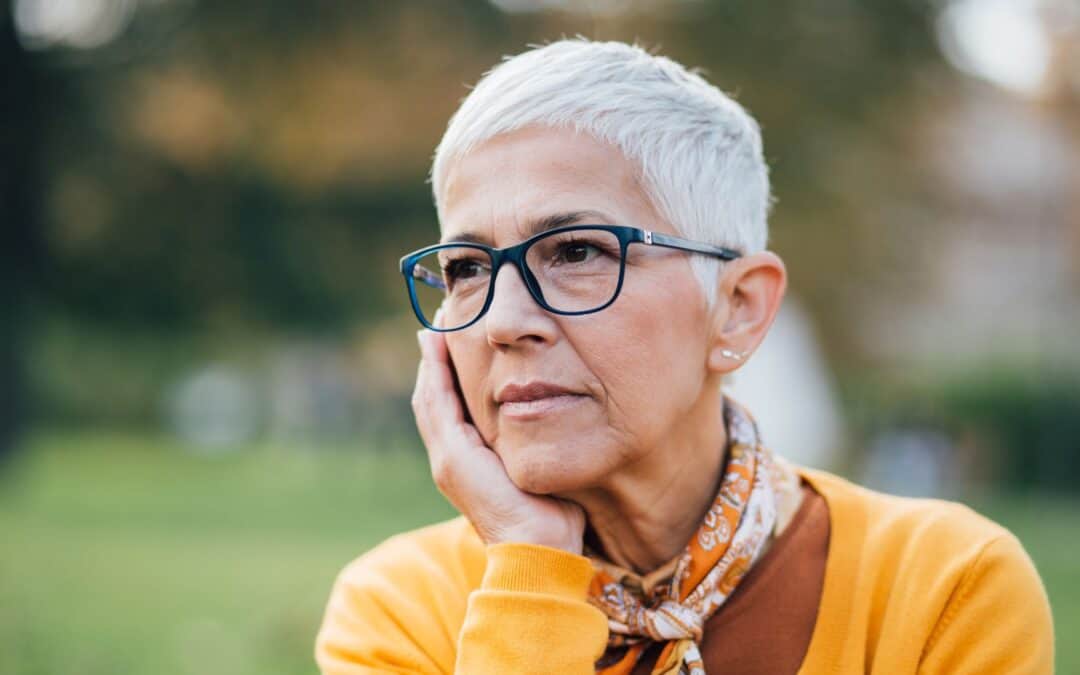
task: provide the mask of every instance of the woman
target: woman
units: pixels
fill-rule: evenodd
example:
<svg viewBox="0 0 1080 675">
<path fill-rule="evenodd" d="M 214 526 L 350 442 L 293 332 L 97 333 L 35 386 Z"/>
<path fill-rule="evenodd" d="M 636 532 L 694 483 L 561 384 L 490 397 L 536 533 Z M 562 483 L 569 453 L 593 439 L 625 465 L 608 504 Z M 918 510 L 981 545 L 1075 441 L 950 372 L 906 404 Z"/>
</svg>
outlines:
<svg viewBox="0 0 1080 675">
<path fill-rule="evenodd" d="M 956 503 L 896 498 L 868 491 L 827 473 L 791 465 L 768 451 L 748 410 L 722 392 L 722 379 L 748 359 L 766 335 L 785 293 L 783 261 L 766 249 L 769 185 L 758 126 L 737 104 L 679 64 L 621 43 L 555 42 L 508 60 L 483 77 L 452 119 L 435 156 L 432 179 L 443 241 L 401 259 L 413 307 L 424 326 L 413 408 L 438 487 L 463 516 L 392 538 L 347 566 L 336 583 L 317 642 L 316 657 L 324 673 L 402 672 L 523 673 L 849 673 L 1050 673 L 1053 656 L 1051 618 L 1043 584 L 1019 542 L 1004 529 Z"/>
</svg>

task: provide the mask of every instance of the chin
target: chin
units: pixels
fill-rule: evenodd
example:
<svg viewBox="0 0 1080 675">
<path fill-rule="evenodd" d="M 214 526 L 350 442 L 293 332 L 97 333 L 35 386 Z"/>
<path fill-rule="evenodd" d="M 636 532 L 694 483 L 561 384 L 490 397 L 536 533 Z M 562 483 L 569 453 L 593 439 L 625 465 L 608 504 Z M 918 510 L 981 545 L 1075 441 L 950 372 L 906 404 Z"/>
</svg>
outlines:
<svg viewBox="0 0 1080 675">
<path fill-rule="evenodd" d="M 576 491 L 596 485 L 608 471 L 603 462 L 596 462 L 603 454 L 582 451 L 589 445 L 578 438 L 571 440 L 567 438 L 560 442 L 547 440 L 525 439 L 520 440 L 501 435 L 495 449 L 501 459 L 511 480 L 519 489 L 533 494 L 554 495 Z"/>
</svg>

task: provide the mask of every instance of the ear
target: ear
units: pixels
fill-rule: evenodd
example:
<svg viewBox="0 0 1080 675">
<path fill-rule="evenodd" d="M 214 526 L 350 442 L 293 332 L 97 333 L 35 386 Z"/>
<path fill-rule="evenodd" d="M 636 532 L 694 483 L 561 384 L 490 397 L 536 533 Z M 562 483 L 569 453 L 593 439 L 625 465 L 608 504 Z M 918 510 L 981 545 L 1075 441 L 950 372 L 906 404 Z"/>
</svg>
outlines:
<svg viewBox="0 0 1080 675">
<path fill-rule="evenodd" d="M 722 374 L 736 370 L 752 355 L 766 335 L 779 309 L 786 290 L 787 276 L 783 261 L 771 251 L 763 251 L 726 263 L 718 279 L 716 300 L 711 312 L 712 326 L 707 363 L 709 370 Z M 740 359 L 724 354 L 725 350 L 745 355 Z"/>
</svg>

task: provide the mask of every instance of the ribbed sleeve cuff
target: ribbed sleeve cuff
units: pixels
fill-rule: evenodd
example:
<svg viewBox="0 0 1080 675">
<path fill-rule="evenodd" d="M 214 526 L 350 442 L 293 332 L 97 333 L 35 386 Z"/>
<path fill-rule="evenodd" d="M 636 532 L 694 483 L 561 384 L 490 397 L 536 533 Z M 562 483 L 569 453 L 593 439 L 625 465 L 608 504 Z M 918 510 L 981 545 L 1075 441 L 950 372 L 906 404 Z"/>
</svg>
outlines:
<svg viewBox="0 0 1080 675">
<path fill-rule="evenodd" d="M 505 542 L 487 546 L 487 565 L 481 584 L 481 589 L 550 594 L 572 600 L 582 600 L 586 598 L 589 586 L 594 574 L 594 569 L 590 560 L 586 557 L 551 547 L 525 543 Z"/>
</svg>

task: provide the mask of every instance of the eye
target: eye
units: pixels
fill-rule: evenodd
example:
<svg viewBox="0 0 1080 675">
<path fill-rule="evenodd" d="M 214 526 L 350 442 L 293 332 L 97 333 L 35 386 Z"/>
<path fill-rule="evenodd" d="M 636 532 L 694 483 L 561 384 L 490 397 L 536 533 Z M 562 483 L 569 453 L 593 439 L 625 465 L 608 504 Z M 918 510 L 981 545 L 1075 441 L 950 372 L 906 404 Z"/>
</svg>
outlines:
<svg viewBox="0 0 1080 675">
<path fill-rule="evenodd" d="M 569 263 L 583 263 L 591 260 L 601 253 L 597 246 L 583 242 L 569 242 L 560 246 L 557 253 L 557 261 Z"/>
<path fill-rule="evenodd" d="M 443 268 L 443 273 L 448 280 L 455 281 L 474 278 L 478 276 L 484 272 L 484 266 L 479 261 L 471 259 L 458 259 L 449 261 Z"/>
</svg>

